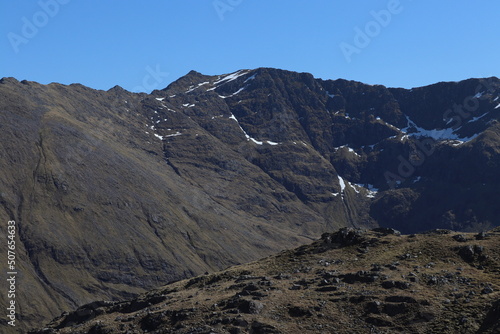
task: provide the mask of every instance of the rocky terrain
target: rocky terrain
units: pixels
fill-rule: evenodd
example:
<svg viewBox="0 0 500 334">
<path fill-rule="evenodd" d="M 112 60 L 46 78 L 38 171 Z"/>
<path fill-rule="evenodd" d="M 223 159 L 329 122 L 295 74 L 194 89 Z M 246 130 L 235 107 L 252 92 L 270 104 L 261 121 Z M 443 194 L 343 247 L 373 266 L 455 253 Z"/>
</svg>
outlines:
<svg viewBox="0 0 500 334">
<path fill-rule="evenodd" d="M 116 302 L 95 302 L 60 316 L 43 329 L 30 332 L 36 334 L 91 333 L 97 334 L 128 333 L 337 333 L 500 333 L 500 229 L 478 234 L 452 232 L 448 230 L 434 230 L 425 234 L 401 235 L 398 231 L 387 228 L 378 228 L 370 231 L 345 228 L 333 233 L 326 233 L 316 242 L 245 265 L 236 266 L 223 271 L 176 282 L 150 292 L 130 301 Z"/>
<path fill-rule="evenodd" d="M 129 299 L 157 286 L 258 259 L 317 239 L 321 234 L 343 227 L 393 227 L 410 234 L 436 228 L 479 232 L 500 225 L 500 175 L 500 80 L 492 78 L 440 83 L 410 90 L 367 85 L 353 81 L 315 79 L 311 74 L 263 68 L 210 77 L 193 71 L 163 89 L 147 94 L 131 93 L 117 86 L 105 92 L 79 85 L 43 84 L 9 78 L 0 79 L 0 222 L 17 221 L 17 264 L 19 272 L 19 326 L 34 326 L 92 301 Z M 6 304 L 6 296 L 0 293 L 0 304 Z M 5 290 L 8 282 L 2 281 L 0 288 Z M 5 242 L 0 247 L 6 253 Z"/>
</svg>

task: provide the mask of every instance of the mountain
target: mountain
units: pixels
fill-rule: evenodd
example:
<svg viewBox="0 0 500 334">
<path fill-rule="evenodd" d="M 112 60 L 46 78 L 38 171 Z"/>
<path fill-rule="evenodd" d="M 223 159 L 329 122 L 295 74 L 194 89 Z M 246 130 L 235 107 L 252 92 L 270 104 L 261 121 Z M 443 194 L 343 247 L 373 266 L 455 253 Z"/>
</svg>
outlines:
<svg viewBox="0 0 500 334">
<path fill-rule="evenodd" d="M 314 243 L 251 263 L 230 268 L 223 271 L 173 283 L 144 294 L 133 300 L 118 302 L 95 302 L 81 307 L 74 312 L 63 314 L 42 330 L 34 330 L 30 334 L 111 333 L 221 333 L 289 334 L 301 333 L 500 333 L 500 252 L 498 246 L 500 239 L 500 230 L 479 234 L 455 233 L 448 230 L 435 230 L 426 234 L 402 235 L 394 229 L 380 228 L 370 231 L 345 228 L 333 233 L 326 233 Z"/>
<path fill-rule="evenodd" d="M 500 225 L 499 199 L 500 129 L 500 81 L 496 78 L 474 79 L 405 90 L 342 80 L 319 80 L 311 75 L 261 67 L 218 76 L 208 76 L 192 71 L 162 90 L 138 94 L 116 87 L 104 92 L 79 85 L 41 84 L 9 78 L 0 79 L 0 204 L 0 221 L 17 221 L 17 263 L 19 287 L 19 302 L 18 319 L 21 325 L 34 325 L 94 300 L 126 299 L 165 283 L 252 261 L 318 238 L 323 233 L 343 227 L 394 227 L 407 234 L 438 228 L 466 231 L 482 231 Z M 2 305 L 8 297 L 0 294 Z"/>
</svg>

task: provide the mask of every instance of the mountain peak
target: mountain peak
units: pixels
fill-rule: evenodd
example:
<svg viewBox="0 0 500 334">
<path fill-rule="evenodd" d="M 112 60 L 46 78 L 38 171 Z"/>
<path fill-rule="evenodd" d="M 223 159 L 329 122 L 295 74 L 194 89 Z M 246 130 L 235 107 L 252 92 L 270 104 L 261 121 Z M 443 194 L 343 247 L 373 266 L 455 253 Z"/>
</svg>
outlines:
<svg viewBox="0 0 500 334">
<path fill-rule="evenodd" d="M 193 71 L 161 90 L 138 94 L 115 87 L 105 92 L 80 85 L 34 84 L 25 85 L 7 77 L 0 86 L 1 140 L 5 153 L 0 161 L 0 183 L 4 185 L 0 210 L 1 219 L 20 222 L 19 260 L 32 289 L 24 290 L 19 298 L 33 303 L 22 310 L 27 324 L 34 324 L 97 299 L 128 299 L 153 287 L 257 259 L 298 246 L 340 227 L 372 228 L 380 226 L 413 233 L 436 228 L 478 232 L 500 225 L 497 201 L 500 194 L 499 155 L 500 82 L 484 80 L 434 85 L 411 90 L 366 85 L 350 81 L 315 79 L 311 74 L 264 68 L 207 76 Z"/>
</svg>

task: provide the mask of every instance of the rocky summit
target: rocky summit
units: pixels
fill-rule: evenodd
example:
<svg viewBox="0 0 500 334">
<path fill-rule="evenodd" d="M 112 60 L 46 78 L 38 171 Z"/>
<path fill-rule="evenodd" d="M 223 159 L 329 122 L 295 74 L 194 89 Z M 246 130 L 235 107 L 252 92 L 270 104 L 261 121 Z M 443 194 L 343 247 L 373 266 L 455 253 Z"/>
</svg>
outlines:
<svg viewBox="0 0 500 334">
<path fill-rule="evenodd" d="M 325 333 L 500 333 L 500 229 L 480 234 L 452 232 L 448 230 L 436 230 L 423 234 L 404 235 L 391 228 L 378 228 L 370 231 L 345 228 L 333 233 L 325 233 L 317 242 L 251 263 L 173 283 L 128 301 L 116 302 L 93 302 L 55 319 L 45 328 L 29 332 L 34 334 L 92 333 L 99 334 L 124 333 L 177 333 L 181 334 L 254 333 L 266 334 Z"/>
<path fill-rule="evenodd" d="M 404 233 L 415 233 L 437 228 L 480 233 L 500 225 L 500 173 L 500 80 L 494 77 L 436 84 L 409 90 L 342 80 L 320 80 L 309 74 L 265 68 L 212 76 L 192 71 L 165 88 L 148 94 L 129 92 L 117 86 L 105 92 L 80 85 L 42 84 L 10 78 L 0 79 L 0 222 L 16 221 L 18 285 L 18 326 L 37 326 L 60 314 L 97 300 L 127 300 L 158 286 L 251 261 L 302 245 L 340 228 L 395 228 Z M 6 294 L 0 294 L 1 305 L 7 304 Z"/>
</svg>

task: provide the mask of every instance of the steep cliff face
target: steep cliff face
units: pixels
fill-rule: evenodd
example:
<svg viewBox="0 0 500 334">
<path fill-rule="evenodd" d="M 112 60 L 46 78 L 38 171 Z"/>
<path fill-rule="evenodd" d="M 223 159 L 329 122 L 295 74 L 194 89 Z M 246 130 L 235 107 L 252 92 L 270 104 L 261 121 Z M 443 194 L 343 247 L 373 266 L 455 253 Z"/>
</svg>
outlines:
<svg viewBox="0 0 500 334">
<path fill-rule="evenodd" d="M 79 85 L 40 84 L 8 78 L 0 80 L 0 220 L 18 222 L 19 264 L 23 286 L 31 287 L 19 290 L 20 299 L 33 301 L 31 305 L 21 303 L 20 318 L 26 324 L 32 324 L 93 300 L 127 297 L 163 283 L 263 257 L 284 248 L 290 248 L 342 226 L 369 227 L 380 225 L 397 227 L 408 233 L 437 227 L 470 230 L 499 225 L 498 192 L 499 142 L 500 84 L 497 78 L 440 84 L 409 90 L 372 86 L 342 80 L 326 81 L 313 78 L 310 74 L 264 68 L 211 77 L 193 71 L 164 89 L 147 94 L 133 94 L 118 87 L 102 92 Z"/>
</svg>

